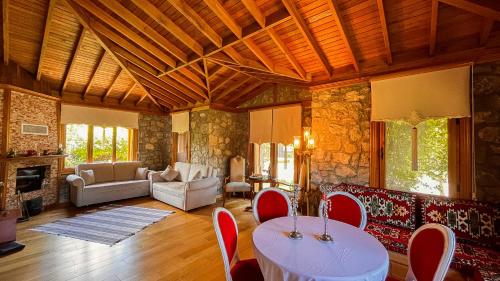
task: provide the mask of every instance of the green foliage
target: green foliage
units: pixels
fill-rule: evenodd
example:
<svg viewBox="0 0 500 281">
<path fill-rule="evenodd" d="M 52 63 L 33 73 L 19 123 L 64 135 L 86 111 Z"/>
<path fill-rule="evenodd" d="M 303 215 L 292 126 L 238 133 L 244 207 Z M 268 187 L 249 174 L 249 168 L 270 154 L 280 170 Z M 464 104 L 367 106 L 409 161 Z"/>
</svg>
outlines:
<svg viewBox="0 0 500 281">
<path fill-rule="evenodd" d="M 418 171 L 413 171 L 411 161 L 411 131 L 412 127 L 403 121 L 386 122 L 386 148 L 385 152 L 386 174 L 386 187 L 407 191 L 414 191 L 433 194 L 446 195 L 448 188 L 448 142 L 447 119 L 432 119 L 421 123 L 417 127 L 418 135 L 417 139 L 418 155 Z"/>
<path fill-rule="evenodd" d="M 66 153 L 69 156 L 65 158 L 65 167 L 73 167 L 79 164 L 87 162 L 87 134 L 88 126 L 86 125 L 71 124 L 66 126 Z"/>
</svg>

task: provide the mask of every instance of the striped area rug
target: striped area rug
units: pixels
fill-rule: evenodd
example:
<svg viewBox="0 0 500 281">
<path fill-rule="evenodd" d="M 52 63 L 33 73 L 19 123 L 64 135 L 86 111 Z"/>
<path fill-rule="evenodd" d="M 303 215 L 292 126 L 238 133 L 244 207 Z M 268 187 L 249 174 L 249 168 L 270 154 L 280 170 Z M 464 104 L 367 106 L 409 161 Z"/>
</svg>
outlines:
<svg viewBox="0 0 500 281">
<path fill-rule="evenodd" d="M 30 230 L 41 232 L 69 237 L 109 245 L 111 246 L 131 236 L 152 224 L 162 220 L 167 216 L 174 212 L 156 209 L 110 204 L 76 217 L 61 219 L 51 223 L 40 225 Z"/>
</svg>

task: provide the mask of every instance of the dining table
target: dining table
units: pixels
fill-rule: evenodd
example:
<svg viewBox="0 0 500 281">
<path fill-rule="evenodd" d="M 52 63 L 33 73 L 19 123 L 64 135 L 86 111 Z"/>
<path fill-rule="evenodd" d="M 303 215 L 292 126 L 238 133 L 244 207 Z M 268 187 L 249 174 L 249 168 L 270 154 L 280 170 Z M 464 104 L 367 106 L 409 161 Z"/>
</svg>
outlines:
<svg viewBox="0 0 500 281">
<path fill-rule="evenodd" d="M 298 240 L 291 239 L 287 236 L 293 228 L 293 216 L 272 219 L 261 224 L 252 233 L 254 253 L 266 281 L 335 281 L 339 280 L 346 281 L 385 281 L 389 268 L 389 259 L 388 252 L 378 240 L 366 232 L 349 224 L 334 220 L 328 220 L 327 231 L 333 237 L 333 242 L 324 242 L 317 239 L 324 231 L 324 222 L 323 218 L 307 216 L 297 216 L 297 230 L 302 233 L 303 238 Z"/>
</svg>

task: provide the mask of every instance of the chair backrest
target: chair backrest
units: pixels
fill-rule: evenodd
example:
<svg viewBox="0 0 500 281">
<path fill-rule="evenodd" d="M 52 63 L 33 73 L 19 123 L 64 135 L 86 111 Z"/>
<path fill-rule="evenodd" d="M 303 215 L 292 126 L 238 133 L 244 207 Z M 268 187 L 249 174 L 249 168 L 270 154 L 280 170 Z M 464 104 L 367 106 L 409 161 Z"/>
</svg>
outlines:
<svg viewBox="0 0 500 281">
<path fill-rule="evenodd" d="M 239 261 L 238 248 L 237 249 L 238 237 L 238 229 L 236 221 L 234 217 L 231 212 L 224 208 L 218 206 L 213 212 L 213 222 L 216 234 L 221 251 L 223 259 L 225 271 L 226 279 L 228 281 L 232 281 L 231 275 L 230 273 L 231 269 L 231 265 Z"/>
<path fill-rule="evenodd" d="M 240 156 L 236 156 L 230 159 L 230 182 L 241 182 L 245 181 L 245 175 L 246 177 L 245 168 L 245 158 L 244 158 Z"/>
<path fill-rule="evenodd" d="M 335 192 L 327 193 L 326 200 L 330 201 L 331 207 L 327 212 L 328 218 L 336 220 L 352 225 L 361 229 L 365 228 L 367 221 L 367 217 L 366 210 L 362 202 L 358 198 L 351 194 L 346 192 L 339 191 Z M 323 217 L 323 209 L 325 205 L 325 201 L 321 201 L 318 212 L 320 217 Z"/>
<path fill-rule="evenodd" d="M 452 259 L 455 248 L 455 235 L 451 229 L 441 224 L 430 223 L 422 226 L 415 231 L 410 239 L 408 248 L 409 268 L 406 278 L 407 281 L 413 280 L 424 281 L 440 281 L 444 280 Z"/>
<path fill-rule="evenodd" d="M 257 193 L 254 200 L 253 205 L 253 214 L 256 220 L 259 224 L 264 222 L 275 218 L 282 217 L 290 216 L 292 213 L 291 202 L 287 194 L 283 191 L 279 189 L 275 188 L 266 188 Z"/>
</svg>

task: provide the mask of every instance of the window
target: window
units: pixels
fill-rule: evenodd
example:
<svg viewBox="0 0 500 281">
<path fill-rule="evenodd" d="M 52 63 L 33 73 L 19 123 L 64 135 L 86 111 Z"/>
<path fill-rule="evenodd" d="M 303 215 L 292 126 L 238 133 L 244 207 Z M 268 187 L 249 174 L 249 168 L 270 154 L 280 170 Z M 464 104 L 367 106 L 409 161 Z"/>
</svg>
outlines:
<svg viewBox="0 0 500 281">
<path fill-rule="evenodd" d="M 422 122 L 417 126 L 417 140 L 418 170 L 412 170 L 412 146 L 411 133 L 412 127 L 407 123 L 400 121 L 395 121 L 385 122 L 385 187 L 392 189 L 438 195 L 449 196 L 448 179 L 448 119 L 433 119 Z"/>
<path fill-rule="evenodd" d="M 136 159 L 135 151 L 137 141 L 135 137 L 136 134 L 135 129 L 131 129 L 120 127 L 106 127 L 81 124 L 65 124 L 63 131 L 63 143 L 65 143 L 65 150 L 68 155 L 65 159 L 64 164 L 64 168 L 71 168 L 79 164 L 90 162 L 100 163 L 105 162 L 128 161 Z"/>
<path fill-rule="evenodd" d="M 295 172 L 294 165 L 294 149 L 293 145 L 289 145 L 277 144 L 277 177 L 278 181 L 283 183 L 294 184 L 294 176 Z"/>
<path fill-rule="evenodd" d="M 269 143 L 264 143 L 260 145 L 259 154 L 260 152 L 259 158 L 260 162 L 259 164 L 261 169 L 257 174 L 269 175 L 271 171 L 270 170 L 272 169 L 271 162 L 271 144 Z"/>
</svg>

